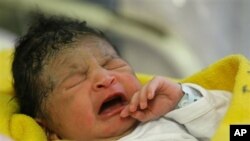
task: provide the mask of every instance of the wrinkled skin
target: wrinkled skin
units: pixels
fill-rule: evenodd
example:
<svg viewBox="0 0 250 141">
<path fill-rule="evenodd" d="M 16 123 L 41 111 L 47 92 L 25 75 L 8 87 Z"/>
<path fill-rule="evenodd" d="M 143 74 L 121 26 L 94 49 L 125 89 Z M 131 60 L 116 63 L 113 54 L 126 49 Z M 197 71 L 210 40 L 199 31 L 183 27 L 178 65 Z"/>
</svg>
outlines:
<svg viewBox="0 0 250 141">
<path fill-rule="evenodd" d="M 46 99 L 44 103 L 48 117 L 44 119 L 37 119 L 38 122 L 50 131 L 50 138 L 59 138 L 77 140 L 81 141 L 102 140 L 112 137 L 120 136 L 132 129 L 136 123 L 136 119 L 131 117 L 123 118 L 119 115 L 124 106 L 131 98 L 134 93 L 139 90 L 141 86 L 132 69 L 125 61 L 120 58 L 108 43 L 96 37 L 89 37 L 76 44 L 77 47 L 66 49 L 58 53 L 45 69 L 46 73 L 43 74 L 48 77 L 55 83 L 55 87 L 53 91 Z M 100 108 L 103 103 L 108 97 L 112 97 L 112 95 L 118 95 L 123 97 L 123 102 L 119 105 L 110 110 L 107 110 L 100 115 Z"/>
</svg>

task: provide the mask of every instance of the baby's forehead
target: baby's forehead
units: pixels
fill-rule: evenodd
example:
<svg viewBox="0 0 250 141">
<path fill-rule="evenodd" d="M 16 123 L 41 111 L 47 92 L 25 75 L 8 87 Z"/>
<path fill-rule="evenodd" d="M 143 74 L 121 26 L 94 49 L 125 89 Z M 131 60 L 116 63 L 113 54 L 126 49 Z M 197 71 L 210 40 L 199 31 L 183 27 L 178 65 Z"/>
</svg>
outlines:
<svg viewBox="0 0 250 141">
<path fill-rule="evenodd" d="M 110 43 L 106 40 L 102 38 L 94 36 L 87 36 L 83 38 L 81 38 L 76 42 L 75 47 L 77 48 L 84 49 L 84 50 L 94 54 L 95 55 L 100 56 L 98 57 L 110 55 L 114 55 L 118 54 L 116 52 Z"/>
<path fill-rule="evenodd" d="M 84 56 L 84 54 L 91 54 L 98 58 L 110 56 L 118 56 L 117 53 L 110 43 L 104 39 L 100 38 L 101 37 L 89 36 L 85 36 L 87 37 L 79 38 L 72 43 L 61 47 L 59 48 L 62 48 L 52 54 L 54 54 L 52 58 L 48 56 L 52 56 L 50 55 L 48 55 L 47 61 L 52 61 L 56 58 L 65 58 L 78 55 L 81 54 L 83 58 Z M 50 54 L 52 53 L 48 53 Z"/>
<path fill-rule="evenodd" d="M 74 60 L 85 60 L 85 61 L 89 59 L 89 57 L 93 57 L 98 61 L 109 58 L 115 58 L 119 57 L 117 53 L 110 43 L 103 39 L 98 37 L 85 37 L 82 39 L 78 39 L 78 40 L 57 52 L 55 56 L 47 60 L 53 64 L 55 63 L 58 64 L 68 64 L 72 62 L 74 62 Z"/>
</svg>

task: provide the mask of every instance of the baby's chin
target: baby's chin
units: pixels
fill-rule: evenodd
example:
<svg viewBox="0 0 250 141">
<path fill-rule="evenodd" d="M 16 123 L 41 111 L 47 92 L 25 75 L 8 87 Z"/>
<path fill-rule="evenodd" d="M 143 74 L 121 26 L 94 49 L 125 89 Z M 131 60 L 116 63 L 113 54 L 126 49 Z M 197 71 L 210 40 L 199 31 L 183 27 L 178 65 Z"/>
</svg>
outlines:
<svg viewBox="0 0 250 141">
<path fill-rule="evenodd" d="M 135 128 L 137 126 L 138 122 L 137 120 L 131 118 L 129 121 L 129 122 L 126 123 L 126 125 L 122 125 L 118 126 L 121 128 L 116 128 L 116 130 L 112 130 L 108 132 L 105 133 L 107 134 L 102 134 L 102 137 L 99 139 L 94 141 L 111 141 L 115 140 L 114 141 L 119 139 L 127 135 L 132 132 Z"/>
</svg>

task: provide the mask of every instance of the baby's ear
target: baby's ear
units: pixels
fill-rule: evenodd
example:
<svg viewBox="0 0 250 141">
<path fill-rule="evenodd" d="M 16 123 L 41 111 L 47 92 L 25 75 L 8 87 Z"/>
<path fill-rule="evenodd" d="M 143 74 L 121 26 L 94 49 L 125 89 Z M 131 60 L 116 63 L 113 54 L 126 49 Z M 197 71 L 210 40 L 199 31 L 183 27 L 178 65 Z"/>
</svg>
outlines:
<svg viewBox="0 0 250 141">
<path fill-rule="evenodd" d="M 36 122 L 41 126 L 44 131 L 46 135 L 48 140 L 50 141 L 51 140 L 58 140 L 62 138 L 56 134 L 56 133 L 49 129 L 45 121 L 39 118 L 35 118 Z"/>
</svg>

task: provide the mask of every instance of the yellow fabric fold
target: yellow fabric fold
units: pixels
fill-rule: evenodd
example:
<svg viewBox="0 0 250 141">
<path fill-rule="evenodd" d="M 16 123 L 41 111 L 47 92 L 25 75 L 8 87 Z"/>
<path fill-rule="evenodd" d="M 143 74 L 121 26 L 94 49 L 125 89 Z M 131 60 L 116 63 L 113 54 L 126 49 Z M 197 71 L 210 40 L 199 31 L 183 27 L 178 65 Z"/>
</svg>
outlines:
<svg viewBox="0 0 250 141">
<path fill-rule="evenodd" d="M 226 114 L 214 136 L 212 141 L 229 141 L 229 124 L 250 124 L 250 80 L 250 63 L 248 59 L 243 56 L 239 55 L 232 55 L 224 58 L 218 61 L 199 72 L 195 73 L 196 74 L 179 81 L 182 82 L 187 82 L 196 83 L 208 89 L 219 89 L 231 91 L 233 95 L 231 104 Z M 1 51 L 0 54 L 0 108 L 0 134 L 2 134 L 10 137 L 17 141 L 45 141 L 46 137 L 41 127 L 30 117 L 19 113 L 18 105 L 15 99 L 13 99 L 13 89 L 11 85 L 12 79 L 10 71 L 11 62 L 12 58 L 11 54 L 12 50 L 5 51 Z M 146 83 L 154 76 L 144 74 L 136 73 L 142 84 Z"/>
<path fill-rule="evenodd" d="M 9 124 L 9 129 L 11 132 L 11 137 L 17 141 L 43 141 L 47 140 L 44 132 L 40 126 L 38 125 L 34 119 L 28 116 L 21 114 L 13 114 L 11 118 Z"/>
<path fill-rule="evenodd" d="M 239 55 L 233 55 L 225 58 L 212 65 L 206 69 L 182 81 L 185 82 L 192 82 L 197 83 L 209 89 L 222 89 L 226 90 L 231 91 L 233 95 L 231 103 L 229 108 L 225 116 L 215 134 L 212 141 L 230 141 L 230 125 L 235 124 L 250 124 L 250 63 L 248 59 L 243 56 Z"/>
</svg>

